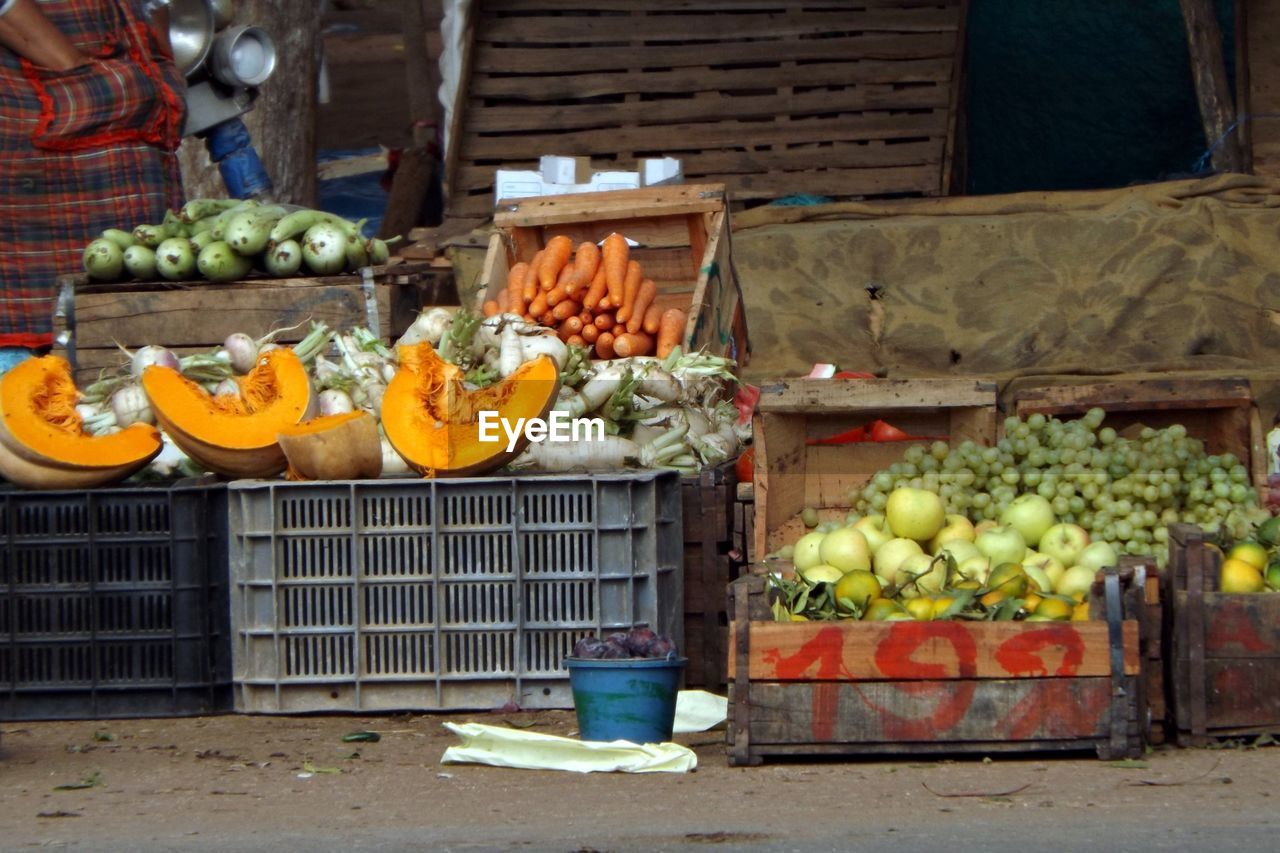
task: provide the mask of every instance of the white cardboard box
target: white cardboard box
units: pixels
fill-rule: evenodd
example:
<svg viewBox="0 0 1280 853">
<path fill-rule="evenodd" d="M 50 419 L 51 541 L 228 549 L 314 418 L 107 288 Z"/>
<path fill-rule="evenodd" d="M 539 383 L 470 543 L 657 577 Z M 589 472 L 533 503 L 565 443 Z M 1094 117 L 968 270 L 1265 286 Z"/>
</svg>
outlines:
<svg viewBox="0 0 1280 853">
<path fill-rule="evenodd" d="M 588 192 L 633 189 L 658 183 L 679 183 L 682 179 L 680 160 L 672 158 L 650 158 L 639 161 L 639 171 L 607 171 L 591 172 L 589 158 L 545 155 L 540 158 L 539 170 L 518 170 L 498 169 L 495 174 L 495 203 L 503 199 L 509 199 Z"/>
</svg>

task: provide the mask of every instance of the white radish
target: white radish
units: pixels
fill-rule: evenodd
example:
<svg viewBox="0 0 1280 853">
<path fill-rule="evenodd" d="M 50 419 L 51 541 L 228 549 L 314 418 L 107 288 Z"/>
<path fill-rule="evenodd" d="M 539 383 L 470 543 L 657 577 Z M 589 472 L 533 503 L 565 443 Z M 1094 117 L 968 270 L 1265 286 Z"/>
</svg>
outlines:
<svg viewBox="0 0 1280 853">
<path fill-rule="evenodd" d="M 404 345 L 413 345 L 424 342 L 430 343 L 433 347 L 438 346 L 443 335 L 452 323 L 453 315 L 449 310 L 439 307 L 434 307 L 421 312 L 410 326 L 396 342 L 396 347 Z"/>
<path fill-rule="evenodd" d="M 411 472 L 409 466 L 401 455 L 395 449 L 385 436 L 381 436 L 382 477 L 397 476 L 408 476 Z"/>
<path fill-rule="evenodd" d="M 554 334 L 522 335 L 522 362 L 532 360 L 542 355 L 548 355 L 555 361 L 558 370 L 562 370 L 567 362 L 569 353 L 567 345 Z"/>
<path fill-rule="evenodd" d="M 350 395 L 345 391 L 330 387 L 319 394 L 319 412 L 321 416 L 353 412 L 355 410 L 355 406 Z"/>
<path fill-rule="evenodd" d="M 154 424 L 155 420 L 148 398 L 141 386 L 135 383 L 129 383 L 119 388 L 110 397 L 110 407 L 118 426 L 125 427 L 135 423 Z"/>
<path fill-rule="evenodd" d="M 524 351 L 521 338 L 514 324 L 506 324 L 501 331 L 498 364 L 498 374 L 504 378 L 514 374 L 524 362 Z"/>
</svg>

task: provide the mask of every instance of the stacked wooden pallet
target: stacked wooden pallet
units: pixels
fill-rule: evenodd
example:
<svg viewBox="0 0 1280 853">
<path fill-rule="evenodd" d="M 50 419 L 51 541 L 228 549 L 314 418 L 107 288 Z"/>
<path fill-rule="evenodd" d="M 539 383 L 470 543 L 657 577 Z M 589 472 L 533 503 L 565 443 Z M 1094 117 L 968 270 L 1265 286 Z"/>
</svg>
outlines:
<svg viewBox="0 0 1280 853">
<path fill-rule="evenodd" d="M 949 186 L 966 1 L 958 0 L 812 0 L 802 3 L 754 0 L 664 0 L 638 5 L 614 0 L 489 0 L 475 2 L 446 165 L 449 217 L 482 217 L 492 210 L 495 168 L 535 168 L 541 154 L 591 156 L 596 168 L 633 169 L 636 158 L 665 155 L 681 159 L 686 180 L 724 182 L 735 200 L 769 199 L 800 193 L 845 197 L 944 194 Z"/>
</svg>

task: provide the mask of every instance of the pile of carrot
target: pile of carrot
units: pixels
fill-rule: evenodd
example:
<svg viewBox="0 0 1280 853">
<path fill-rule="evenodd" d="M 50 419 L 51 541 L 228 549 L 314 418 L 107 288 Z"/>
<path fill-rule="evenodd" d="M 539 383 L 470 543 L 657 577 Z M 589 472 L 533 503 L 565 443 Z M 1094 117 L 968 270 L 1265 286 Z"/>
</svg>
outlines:
<svg viewBox="0 0 1280 853">
<path fill-rule="evenodd" d="M 687 319 L 686 312 L 675 308 L 663 310 L 656 304 L 657 284 L 645 277 L 638 261 L 630 257 L 630 248 L 624 236 L 614 232 L 599 245 L 586 240 L 574 248 L 571 238 L 561 235 L 554 237 L 528 262 L 517 263 L 510 268 L 506 288 L 484 304 L 484 316 L 510 312 L 556 330 L 562 341 L 587 348 L 595 359 L 652 355 L 664 357 L 682 342 Z"/>
</svg>

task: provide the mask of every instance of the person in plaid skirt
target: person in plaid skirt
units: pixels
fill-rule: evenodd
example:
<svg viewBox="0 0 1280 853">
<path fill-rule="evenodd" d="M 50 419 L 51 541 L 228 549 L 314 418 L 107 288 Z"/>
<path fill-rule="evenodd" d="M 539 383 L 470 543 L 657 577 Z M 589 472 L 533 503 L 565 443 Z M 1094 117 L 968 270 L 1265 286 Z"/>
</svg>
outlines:
<svg viewBox="0 0 1280 853">
<path fill-rule="evenodd" d="M 185 81 L 174 63 L 167 32 L 167 10 L 154 11 L 156 0 L 0 0 L 0 252 L 0 373 L 20 359 L 50 346 L 57 277 L 81 271 L 82 248 L 104 229 L 161 221 L 166 210 L 182 204 L 181 178 L 176 155 L 185 116 Z"/>
</svg>

